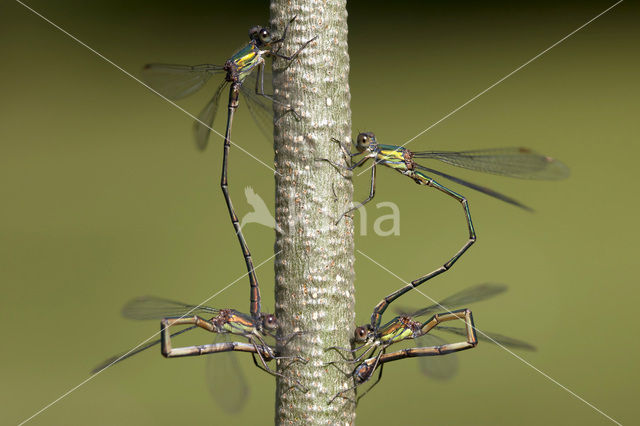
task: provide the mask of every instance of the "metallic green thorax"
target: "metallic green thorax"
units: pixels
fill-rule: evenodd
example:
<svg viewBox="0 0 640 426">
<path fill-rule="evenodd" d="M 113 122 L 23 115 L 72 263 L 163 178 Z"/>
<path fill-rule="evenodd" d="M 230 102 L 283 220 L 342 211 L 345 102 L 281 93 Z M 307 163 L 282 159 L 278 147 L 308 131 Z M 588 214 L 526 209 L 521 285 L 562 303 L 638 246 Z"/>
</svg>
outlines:
<svg viewBox="0 0 640 426">
<path fill-rule="evenodd" d="M 252 72 L 255 67 L 264 62 L 262 55 L 265 53 L 259 49 L 255 42 L 252 41 L 233 55 L 227 62 L 226 67 L 231 67 L 234 76 L 240 83 Z"/>
</svg>

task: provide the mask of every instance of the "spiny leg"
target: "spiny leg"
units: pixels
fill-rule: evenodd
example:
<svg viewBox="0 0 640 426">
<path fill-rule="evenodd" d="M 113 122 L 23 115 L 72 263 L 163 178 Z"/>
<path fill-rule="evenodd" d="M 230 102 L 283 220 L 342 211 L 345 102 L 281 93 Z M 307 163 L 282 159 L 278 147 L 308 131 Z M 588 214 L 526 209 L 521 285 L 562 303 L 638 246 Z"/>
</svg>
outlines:
<svg viewBox="0 0 640 426">
<path fill-rule="evenodd" d="M 437 183 L 431 179 L 427 179 L 424 184 L 439 190 L 459 201 L 463 207 L 467 223 L 469 234 L 469 239 L 456 254 L 443 265 L 426 275 L 410 282 L 409 284 L 384 298 L 374 309 L 371 319 L 371 325 L 375 327 L 379 326 L 383 314 L 390 304 L 402 295 L 415 288 L 434 277 L 448 271 L 455 263 L 468 249 L 476 240 L 476 234 L 473 225 L 467 200 L 462 196 Z"/>
<path fill-rule="evenodd" d="M 283 42 L 285 41 L 290 24 L 296 20 L 297 16 L 294 16 L 286 25 L 283 34 L 281 38 L 271 42 L 274 44 L 279 44 L 278 49 L 269 53 L 276 57 L 289 61 L 289 63 L 285 69 L 289 67 L 294 59 L 306 48 L 308 44 L 315 40 L 317 36 L 314 37 L 303 44 L 294 54 L 290 56 L 286 56 L 279 53 L 282 47 Z"/>
<path fill-rule="evenodd" d="M 327 403 L 330 404 L 337 398 L 340 397 L 345 399 L 352 400 L 343 396 L 343 394 L 354 390 L 359 386 L 369 380 L 371 374 L 375 371 L 379 364 L 379 362 L 386 349 L 387 346 L 384 346 L 375 358 L 373 362 L 373 366 L 369 370 L 368 376 L 364 378 L 356 377 L 360 366 L 355 369 L 351 375 L 354 378 L 355 384 L 345 390 L 339 392 Z M 369 360 L 364 361 L 361 365 L 370 363 L 371 359 L 367 359 Z M 356 405 L 360 398 L 355 401 Z"/>
<path fill-rule="evenodd" d="M 340 398 L 350 401 L 354 403 L 358 403 L 357 402 L 350 398 L 343 395 L 343 394 L 347 393 L 356 389 L 358 385 L 354 385 L 344 390 L 339 392 L 332 397 L 327 403 L 327 405 L 328 405 L 332 404 L 335 399 Z"/>
<path fill-rule="evenodd" d="M 343 360 L 342 362 L 352 364 L 359 363 L 360 361 L 371 353 L 375 352 L 376 349 L 381 345 L 378 341 L 377 342 L 365 344 L 357 348 L 352 352 L 354 352 L 363 348 L 367 347 L 365 351 L 364 351 L 358 356 L 353 359 L 348 359 L 344 357 L 341 353 L 336 350 L 341 356 Z M 341 348 L 333 347 L 327 349 L 345 349 Z M 326 364 L 336 363 L 341 361 L 333 361 Z"/>
<path fill-rule="evenodd" d="M 258 66 L 256 82 L 255 93 L 260 96 L 262 96 L 274 102 L 273 94 L 266 94 L 264 91 L 264 60 L 258 65 Z"/>
<path fill-rule="evenodd" d="M 233 83 L 230 88 L 228 110 L 228 117 L 225 135 L 223 154 L 222 174 L 220 184 L 228 209 L 231 221 L 234 228 L 243 253 L 248 273 L 250 284 L 250 311 L 252 318 L 256 318 L 260 312 L 260 295 L 258 279 L 255 273 L 252 257 L 242 232 L 238 218 L 236 214 L 229 194 L 228 181 L 228 163 L 231 141 L 231 132 L 234 114 L 238 106 L 239 90 L 239 84 Z"/>
<path fill-rule="evenodd" d="M 256 350 L 253 356 L 254 365 L 255 364 L 264 371 L 275 377 L 280 377 L 286 380 L 294 382 L 299 389 L 306 393 L 308 389 L 302 385 L 303 384 L 296 379 L 292 379 L 278 372 L 271 369 L 266 362 L 260 351 Z M 260 335 L 253 335 L 248 337 L 249 343 L 253 344 L 256 349 L 258 348 L 258 346 L 253 339 L 258 339 L 262 346 L 266 344 Z M 271 356 L 269 360 L 274 359 L 290 359 L 290 357 Z M 255 356 L 257 354 L 260 361 L 260 366 L 258 363 Z"/>
<path fill-rule="evenodd" d="M 293 360 L 290 362 L 299 362 L 303 364 L 307 364 L 308 360 L 298 355 L 289 357 L 278 356 L 277 359 L 283 360 L 288 359 Z M 254 338 L 258 340 L 262 346 L 269 346 L 265 340 L 263 334 L 255 332 L 251 337 L 252 339 Z M 285 343 L 281 343 L 281 346 L 286 346 L 291 340 L 297 336 L 304 334 L 301 330 L 293 333 L 285 339 Z"/>
<path fill-rule="evenodd" d="M 379 342 L 375 342 L 360 355 L 353 360 L 353 364 L 361 361 L 369 353 L 374 353 L 377 348 L 381 345 Z M 386 346 L 387 345 L 383 346 L 386 347 Z"/>
<path fill-rule="evenodd" d="M 276 341 L 278 341 L 282 346 L 286 346 L 287 345 L 295 338 L 305 334 L 305 332 L 301 331 L 297 331 L 293 332 L 288 335 L 279 337 L 276 337 Z"/>
<path fill-rule="evenodd" d="M 365 377 L 363 378 L 359 376 L 359 367 L 365 364 L 369 364 L 371 359 L 364 361 L 360 366 L 355 369 L 351 376 L 355 378 L 355 385 L 345 390 L 338 393 L 331 399 L 330 403 L 338 397 L 345 398 L 341 395 L 352 390 L 353 390 L 370 379 L 370 375 L 375 371 L 379 364 L 380 358 L 385 352 L 388 345 L 384 345 L 380 351 L 373 362 L 373 366 L 369 368 L 370 373 Z M 355 401 L 356 405 L 360 398 L 359 398 Z M 358 375 L 356 378 L 356 373 Z"/>
<path fill-rule="evenodd" d="M 344 148 L 341 141 L 335 138 L 331 138 L 331 141 L 338 143 L 346 159 L 350 160 L 351 165 L 346 166 L 338 164 L 329 159 L 325 158 L 316 158 L 315 161 L 323 161 L 328 163 L 339 171 L 345 170 L 349 171 L 353 171 L 357 167 L 359 167 L 370 158 L 375 158 L 375 155 L 367 155 L 357 162 L 352 164 L 352 158 L 363 154 L 363 152 L 351 153 Z M 342 177 L 349 178 L 348 176 L 344 176 Z"/>
<path fill-rule="evenodd" d="M 334 167 L 339 170 L 346 170 L 351 171 L 358 167 L 362 166 L 368 159 L 374 158 L 374 162 L 371 168 L 371 179 L 370 192 L 368 197 L 363 201 L 359 203 L 353 207 L 344 212 L 338 219 L 335 223 L 336 225 L 348 214 L 362 207 L 370 201 L 372 200 L 375 195 L 375 186 L 376 168 L 377 162 L 373 156 L 367 155 L 361 159 L 357 162 L 348 167 L 339 165 L 335 163 L 329 159 L 323 158 L 316 158 L 316 161 L 324 161 L 330 164 Z"/>
<path fill-rule="evenodd" d="M 324 366 L 331 366 L 338 370 L 339 371 L 347 377 L 352 377 L 353 373 L 353 371 L 351 371 L 347 372 L 342 369 L 339 367 L 337 362 L 328 362 L 323 365 Z"/>
<path fill-rule="evenodd" d="M 256 79 L 255 91 L 256 95 L 266 98 L 274 103 L 283 106 L 284 112 L 278 118 L 275 123 L 277 123 L 286 116 L 290 114 L 292 115 L 296 121 L 300 121 L 301 117 L 290 105 L 281 103 L 276 100 L 273 94 L 268 94 L 264 92 L 264 69 L 265 65 L 263 59 L 258 66 L 257 71 L 258 75 Z"/>
<path fill-rule="evenodd" d="M 356 156 L 362 155 L 364 153 L 360 152 L 357 152 L 353 153 L 346 149 L 341 141 L 335 138 L 331 138 L 331 141 L 338 143 L 342 151 L 345 156 L 345 158 L 350 159 Z"/>
<path fill-rule="evenodd" d="M 304 393 L 308 392 L 308 390 L 299 380 L 290 378 L 278 372 L 272 370 L 266 363 L 260 352 L 252 353 L 253 361 L 256 366 L 267 373 L 275 377 L 280 377 L 288 381 L 295 382 L 294 387 L 296 387 Z M 258 355 L 258 359 L 261 359 L 259 364 L 255 356 Z M 275 357 L 275 359 L 283 359 L 283 357 Z"/>
<path fill-rule="evenodd" d="M 276 40 L 271 43 L 273 44 L 279 44 L 285 41 L 290 24 L 291 24 L 297 19 L 297 15 L 296 15 L 288 21 L 286 25 L 282 35 L 281 38 Z"/>
<path fill-rule="evenodd" d="M 344 217 L 348 214 L 362 207 L 374 198 L 375 194 L 375 189 L 376 167 L 377 162 L 375 158 L 371 167 L 371 175 L 370 192 L 368 197 L 364 201 L 360 202 L 356 205 L 343 213 L 338 219 L 335 224 L 337 225 L 342 219 Z M 364 163 L 365 158 L 358 163 Z"/>
<path fill-rule="evenodd" d="M 283 55 L 279 53 L 280 48 L 276 51 L 271 53 L 277 57 L 285 60 L 289 62 L 287 66 L 287 68 L 291 65 L 292 61 L 297 58 L 302 51 L 312 42 L 317 39 L 317 35 L 304 43 L 294 54 L 289 56 Z"/>
<path fill-rule="evenodd" d="M 353 354 L 360 350 L 361 349 L 369 345 L 368 343 L 364 343 L 364 344 L 358 347 L 354 348 L 345 348 L 337 346 L 334 346 L 326 348 L 325 351 L 333 350 L 337 352 L 345 361 L 347 360 L 340 351 L 345 352 L 347 352 Z"/>
</svg>

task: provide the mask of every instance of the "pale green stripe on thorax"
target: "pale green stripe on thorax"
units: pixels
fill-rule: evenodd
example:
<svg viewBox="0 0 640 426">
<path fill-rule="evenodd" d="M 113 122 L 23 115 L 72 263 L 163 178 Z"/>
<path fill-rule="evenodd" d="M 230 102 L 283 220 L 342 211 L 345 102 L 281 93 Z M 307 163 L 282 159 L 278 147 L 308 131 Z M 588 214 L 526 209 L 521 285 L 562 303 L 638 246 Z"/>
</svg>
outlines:
<svg viewBox="0 0 640 426">
<path fill-rule="evenodd" d="M 392 145 L 378 145 L 378 151 L 376 156 L 376 160 L 380 163 L 391 168 L 396 169 L 400 171 L 407 170 L 407 167 L 404 156 L 406 150 L 404 148 Z"/>
<path fill-rule="evenodd" d="M 392 320 L 391 322 L 381 328 L 380 333 L 380 341 L 385 342 L 402 340 L 411 336 L 412 336 L 413 332 L 410 328 L 407 327 L 397 320 Z"/>
</svg>

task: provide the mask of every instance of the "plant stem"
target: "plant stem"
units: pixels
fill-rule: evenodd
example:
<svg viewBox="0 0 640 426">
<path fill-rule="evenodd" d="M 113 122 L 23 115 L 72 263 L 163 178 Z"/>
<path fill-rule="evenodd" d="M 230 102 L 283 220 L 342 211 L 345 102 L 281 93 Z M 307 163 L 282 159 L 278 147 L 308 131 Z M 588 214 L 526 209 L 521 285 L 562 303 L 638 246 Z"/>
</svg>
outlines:
<svg viewBox="0 0 640 426">
<path fill-rule="evenodd" d="M 308 40 L 317 36 L 292 63 L 278 59 L 274 63 L 275 115 L 276 221 L 275 300 L 280 336 L 288 336 L 298 331 L 303 332 L 280 350 L 283 356 L 299 356 L 309 360 L 308 364 L 280 362 L 278 368 L 288 379 L 277 378 L 276 424 L 353 424 L 355 419 L 355 405 L 348 400 L 339 398 L 331 404 L 327 403 L 335 394 L 353 385 L 353 381 L 338 369 L 324 363 L 339 359 L 338 355 L 325 349 L 332 346 L 349 347 L 354 327 L 354 299 L 353 274 L 354 252 L 352 219 L 347 218 L 335 224 L 338 217 L 351 206 L 353 194 L 351 181 L 329 164 L 315 159 L 325 157 L 344 165 L 344 158 L 339 146 L 330 139 L 350 140 L 350 97 L 348 81 L 349 61 L 347 46 L 346 1 L 272 0 L 271 5 L 271 26 L 282 31 L 288 21 L 296 15 L 280 53 L 290 55 Z M 293 387 L 296 379 L 309 390 L 305 393 Z M 288 104 L 299 116 L 299 120 L 283 106 Z M 349 371 L 353 366 L 341 365 L 342 370 Z M 353 391 L 344 395 L 353 399 Z"/>
</svg>

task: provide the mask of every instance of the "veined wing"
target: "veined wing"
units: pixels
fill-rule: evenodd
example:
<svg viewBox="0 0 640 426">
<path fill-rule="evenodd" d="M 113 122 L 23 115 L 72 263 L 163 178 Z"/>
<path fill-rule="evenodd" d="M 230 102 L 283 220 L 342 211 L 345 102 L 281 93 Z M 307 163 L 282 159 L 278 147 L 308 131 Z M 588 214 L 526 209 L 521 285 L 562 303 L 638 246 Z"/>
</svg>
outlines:
<svg viewBox="0 0 640 426">
<path fill-rule="evenodd" d="M 445 178 L 451 181 L 475 190 L 500 200 L 516 206 L 528 211 L 533 211 L 533 209 L 510 197 L 493 190 L 484 186 L 478 185 L 473 183 L 456 177 L 439 171 L 416 164 L 414 167 Z"/>
<path fill-rule="evenodd" d="M 220 101 L 220 97 L 227 85 L 227 81 L 223 81 L 220 85 L 211 99 L 198 116 L 198 120 L 194 122 L 194 132 L 197 148 L 203 150 L 206 148 L 211 130 L 218 108 Z"/>
<path fill-rule="evenodd" d="M 118 363 L 154 346 L 160 343 L 162 339 L 156 339 L 132 351 L 128 352 L 124 352 L 109 358 L 101 363 L 92 370 L 90 374 L 95 374 L 108 367 L 116 363 Z M 170 337 L 174 338 L 173 337 L 193 329 L 198 326 L 191 326 L 171 334 Z"/>
<path fill-rule="evenodd" d="M 436 380 L 449 380 L 457 374 L 459 367 L 459 362 L 455 353 L 451 353 L 444 355 L 420 357 L 419 359 L 420 367 L 422 373 Z M 448 343 L 448 342 L 438 336 L 428 333 L 416 339 L 415 343 L 416 347 L 441 346 Z"/>
<path fill-rule="evenodd" d="M 481 172 L 526 179 L 555 180 L 567 178 L 569 174 L 569 168 L 563 163 L 550 157 L 539 154 L 527 148 L 514 147 L 454 152 L 455 151 L 426 151 L 413 153 L 415 158 L 434 159 L 451 165 Z"/>
<path fill-rule="evenodd" d="M 239 353 L 229 352 L 222 352 L 209 355 L 206 364 L 206 374 L 208 387 L 216 403 L 225 411 L 229 413 L 236 413 L 242 410 L 246 404 L 250 393 L 250 388 L 239 364 Z M 213 343 L 228 341 L 227 335 L 215 335 Z"/>
<path fill-rule="evenodd" d="M 246 101 L 247 108 L 256 124 L 263 135 L 268 141 L 273 141 L 273 126 L 274 122 L 273 113 L 273 102 L 272 97 L 273 93 L 272 84 L 272 74 L 265 69 L 263 73 L 261 86 L 257 86 L 261 77 L 259 70 L 253 71 L 243 82 L 241 86 L 241 91 Z M 262 96 L 256 93 L 256 87 L 262 87 L 263 92 L 269 97 Z"/>
<path fill-rule="evenodd" d="M 477 337 L 479 341 L 481 341 L 513 348 L 533 351 L 537 351 L 536 347 L 526 342 L 513 338 L 496 333 L 485 332 L 477 329 Z M 467 336 L 466 328 L 459 327 L 443 326 L 438 325 L 436 329 L 462 336 Z"/>
<path fill-rule="evenodd" d="M 219 313 L 218 309 L 205 306 L 192 305 L 180 302 L 153 296 L 141 296 L 130 301 L 122 308 L 122 314 L 125 318 L 137 320 L 142 320 L 161 319 L 167 317 L 175 317 L 197 315 L 204 315 L 213 316 Z"/>
<path fill-rule="evenodd" d="M 445 310 L 451 310 L 468 305 L 472 303 L 489 299 L 498 295 L 506 291 L 508 287 L 504 284 L 486 283 L 472 286 L 465 289 L 440 301 L 439 303 L 431 305 L 412 313 L 407 314 L 408 316 L 415 317 L 428 315 L 437 312 L 441 312 Z"/>
<path fill-rule="evenodd" d="M 153 63 L 145 65 L 142 71 L 142 76 L 144 81 L 155 90 L 172 100 L 177 100 L 185 97 L 199 90 L 214 74 L 225 72 L 224 67 L 210 64 L 206 64 L 191 66 L 185 65 L 163 64 Z"/>
</svg>

